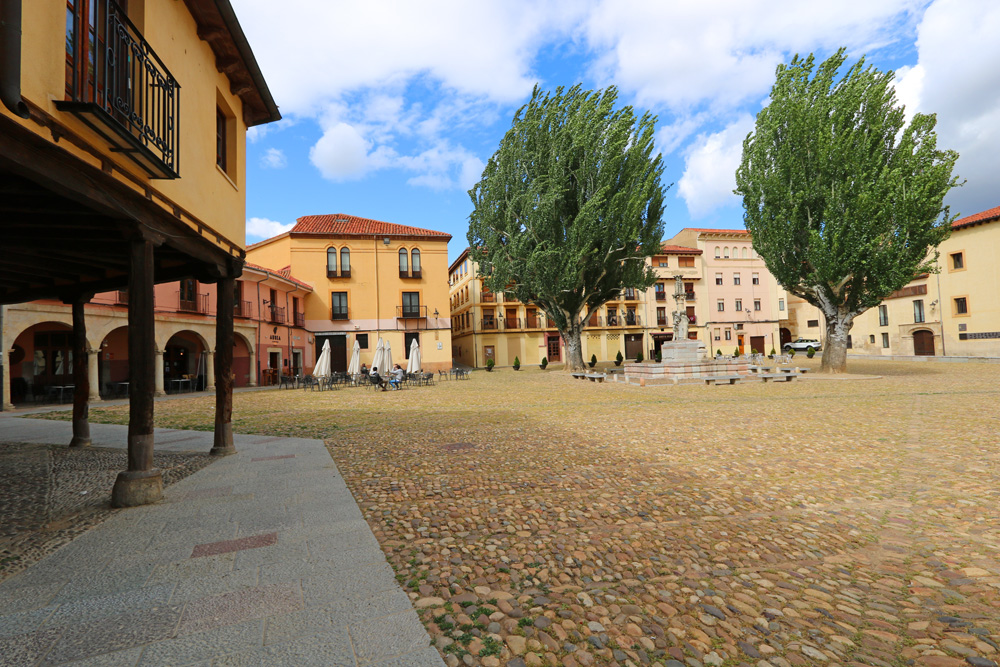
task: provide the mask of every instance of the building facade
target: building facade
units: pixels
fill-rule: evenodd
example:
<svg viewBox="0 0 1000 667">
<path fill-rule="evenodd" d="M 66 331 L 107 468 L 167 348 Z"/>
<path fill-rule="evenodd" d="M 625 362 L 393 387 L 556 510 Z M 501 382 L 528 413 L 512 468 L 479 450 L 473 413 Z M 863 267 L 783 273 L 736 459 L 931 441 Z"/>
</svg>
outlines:
<svg viewBox="0 0 1000 667">
<path fill-rule="evenodd" d="M 952 224 L 952 234 L 938 248 L 938 272 L 918 276 L 907 285 L 855 319 L 849 339 L 849 354 L 877 356 L 951 356 L 1000 357 L 1000 299 L 996 296 L 1000 290 L 1000 207 L 996 207 L 958 220 Z M 824 339 L 825 321 L 820 310 L 798 298 L 791 302 L 792 311 L 788 326 L 792 336 Z"/>
<path fill-rule="evenodd" d="M 143 504 L 161 497 L 161 474 L 152 467 L 156 350 L 154 284 L 189 279 L 219 284 L 215 366 L 217 380 L 216 452 L 232 453 L 231 400 L 234 323 L 232 299 L 244 259 L 245 199 L 245 137 L 247 128 L 281 118 L 229 1 L 165 0 L 68 0 L 64 2 L 27 2 L 12 0 L 0 3 L 0 23 L 4 28 L 0 75 L 0 177 L 4 190 L 0 203 L 0 305 L 50 299 L 71 305 L 74 394 L 73 444 L 89 443 L 87 407 L 91 392 L 86 361 L 94 337 L 86 334 L 86 303 L 99 293 L 128 289 L 130 387 L 129 470 L 120 474 L 111 497 L 116 505 Z M 8 353 L 12 343 L 5 337 L 0 343 Z"/>
<path fill-rule="evenodd" d="M 304 304 L 304 324 L 313 339 L 314 350 L 319 350 L 327 340 L 331 346 L 331 364 L 334 371 L 346 371 L 355 341 L 360 345 L 362 362 L 370 366 L 379 338 L 389 343 L 394 361 L 404 366 L 413 340 L 421 347 L 422 369 L 428 371 L 451 368 L 452 344 L 448 301 L 447 244 L 451 237 L 446 233 L 342 214 L 302 216 L 292 230 L 248 247 L 247 252 L 249 260 L 272 266 L 284 266 L 314 290 Z"/>
<path fill-rule="evenodd" d="M 768 353 L 781 347 L 781 321 L 787 318 L 788 296 L 767 269 L 763 261 L 754 251 L 749 233 L 745 230 L 684 228 L 668 242 L 696 248 L 702 252 L 701 271 L 703 288 L 696 303 L 695 314 L 699 324 L 698 333 L 708 350 L 729 355 L 738 350 L 741 355 L 750 352 Z"/>
</svg>

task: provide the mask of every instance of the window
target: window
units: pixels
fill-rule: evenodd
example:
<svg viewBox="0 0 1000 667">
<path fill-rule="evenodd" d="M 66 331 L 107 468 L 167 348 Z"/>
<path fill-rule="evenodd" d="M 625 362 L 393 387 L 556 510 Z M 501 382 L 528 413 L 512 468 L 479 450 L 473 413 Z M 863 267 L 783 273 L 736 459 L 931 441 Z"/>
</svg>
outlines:
<svg viewBox="0 0 1000 667">
<path fill-rule="evenodd" d="M 741 251 L 741 256 L 744 260 L 748 258 L 748 249 L 744 246 Z"/>
<path fill-rule="evenodd" d="M 360 334 L 356 334 L 356 340 L 358 343 L 360 349 L 368 349 L 368 333 L 362 334 L 358 333 Z"/>
<path fill-rule="evenodd" d="M 193 302 L 196 300 L 197 292 L 197 281 L 194 279 L 182 279 L 180 282 L 180 300 L 183 302 Z"/>
<path fill-rule="evenodd" d="M 887 333 L 883 333 L 881 334 L 882 344 L 882 348 L 889 348 L 889 334 Z"/>
<path fill-rule="evenodd" d="M 695 264 L 695 260 L 694 257 L 679 257 L 678 260 L 678 266 L 681 268 L 694 268 Z"/>
<path fill-rule="evenodd" d="M 417 341 L 417 345 L 420 346 L 419 337 L 419 333 L 415 332 L 405 332 L 404 335 L 404 358 L 409 359 L 410 350 L 412 345 L 413 341 Z"/>
<path fill-rule="evenodd" d="M 726 329 L 724 332 L 724 336 L 726 341 L 728 341 L 732 340 L 732 333 L 730 329 Z"/>
<path fill-rule="evenodd" d="M 687 301 L 688 300 L 694 300 L 695 296 L 694 291 L 694 282 L 684 282 L 684 288 Z"/>
<path fill-rule="evenodd" d="M 399 273 L 400 277 L 409 277 L 408 260 L 408 254 L 405 248 L 400 248 L 398 253 L 399 261 Z"/>
<path fill-rule="evenodd" d="M 721 273 L 716 273 L 715 275 L 715 279 L 716 285 L 723 285 L 723 274 Z"/>
<path fill-rule="evenodd" d="M 742 303 L 742 299 L 735 299 L 735 311 L 738 313 L 742 311 L 743 310 Z"/>
<path fill-rule="evenodd" d="M 217 122 L 216 126 L 217 134 L 217 165 L 224 171 L 228 171 L 228 159 L 227 152 L 228 142 L 227 119 L 222 110 L 217 108 Z"/>
<path fill-rule="evenodd" d="M 870 335 L 869 336 L 869 340 L 870 344 L 875 344 L 875 336 L 876 335 L 872 334 Z"/>
<path fill-rule="evenodd" d="M 879 326 L 888 326 L 889 321 L 888 318 L 887 305 L 881 305 L 878 307 L 879 321 Z"/>
<path fill-rule="evenodd" d="M 658 266 L 662 268 L 666 268 L 669 267 L 668 261 L 665 259 L 658 261 Z"/>
<path fill-rule="evenodd" d="M 665 284 L 663 283 L 656 283 L 654 290 L 655 296 L 655 300 L 660 301 L 666 301 Z"/>
<path fill-rule="evenodd" d="M 964 252 L 959 252 L 957 253 L 952 253 L 950 256 L 952 265 L 951 268 L 953 270 L 960 270 L 964 269 Z"/>
<path fill-rule="evenodd" d="M 610 326 L 617 325 L 617 309 L 614 307 L 607 307 L 607 324 Z"/>
<path fill-rule="evenodd" d="M 721 254 L 721 252 L 720 247 L 716 246 L 714 250 L 714 254 L 715 258 L 720 258 Z"/>
<path fill-rule="evenodd" d="M 348 305 L 347 292 L 331 292 L 331 320 L 344 320 L 348 319 Z"/>
<path fill-rule="evenodd" d="M 754 299 L 754 311 L 761 311 L 761 300 L 759 299 Z"/>
<path fill-rule="evenodd" d="M 717 302 L 717 311 L 719 312 L 723 312 L 725 311 L 724 304 L 724 300 L 719 299 Z"/>
<path fill-rule="evenodd" d="M 419 249 L 414 248 L 411 252 L 411 274 L 413 278 L 421 278 L 421 258 Z"/>
<path fill-rule="evenodd" d="M 913 303 L 914 319 L 914 323 L 923 323 L 925 320 L 924 305 L 923 300 L 914 300 Z"/>
<path fill-rule="evenodd" d="M 727 258 L 726 259 L 730 258 L 730 253 L 728 245 L 727 247 L 724 247 L 723 252 L 723 258 Z"/>
<path fill-rule="evenodd" d="M 778 309 L 781 313 L 785 311 L 785 300 L 783 299 L 779 299 L 778 302 Z"/>
<path fill-rule="evenodd" d="M 807 323 L 807 327 L 810 328 L 818 328 L 819 324 L 819 320 L 808 320 Z"/>
<path fill-rule="evenodd" d="M 752 274 L 752 284 L 755 285 L 759 285 L 760 283 L 759 277 L 759 273 L 755 272 L 753 273 Z"/>
<path fill-rule="evenodd" d="M 713 336 L 715 341 L 717 341 L 721 340 L 721 333 L 720 329 L 714 329 L 713 332 Z"/>
<path fill-rule="evenodd" d="M 327 277 L 337 277 L 337 248 L 328 248 L 327 253 Z"/>
<path fill-rule="evenodd" d="M 740 285 L 741 283 L 741 278 L 740 273 L 734 273 L 733 276 L 733 284 L 736 285 Z"/>
<path fill-rule="evenodd" d="M 346 246 L 340 250 L 340 259 L 341 269 L 340 273 L 341 277 L 350 278 L 351 273 L 350 251 Z"/>
<path fill-rule="evenodd" d="M 402 292 L 402 317 L 420 317 L 420 296 L 419 292 Z"/>
<path fill-rule="evenodd" d="M 954 299 L 955 314 L 959 315 L 963 315 L 968 314 L 968 302 L 967 297 L 959 297 Z"/>
<path fill-rule="evenodd" d="M 625 288 L 622 293 L 622 298 L 626 300 L 636 300 L 636 292 L 634 288 Z"/>
</svg>

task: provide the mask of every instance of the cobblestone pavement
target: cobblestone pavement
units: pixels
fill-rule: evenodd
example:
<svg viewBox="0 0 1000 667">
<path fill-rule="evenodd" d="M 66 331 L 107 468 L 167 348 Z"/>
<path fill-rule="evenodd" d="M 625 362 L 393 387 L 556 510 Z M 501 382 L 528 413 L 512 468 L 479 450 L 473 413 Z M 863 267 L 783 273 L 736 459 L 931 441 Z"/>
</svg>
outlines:
<svg viewBox="0 0 1000 667">
<path fill-rule="evenodd" d="M 791 665 L 994 665 L 1000 641 L 1000 416 L 995 365 L 850 361 L 852 373 L 883 376 L 877 380 L 832 382 L 811 379 L 778 385 L 635 387 L 574 381 L 564 374 L 529 370 L 473 373 L 473 380 L 385 394 L 352 389 L 326 393 L 272 392 L 237 398 L 237 410 L 246 427 L 269 433 L 309 432 L 323 438 L 447 664 L 498 666 L 602 664 L 787 667 Z M 166 426 L 189 427 L 201 421 L 197 404 L 177 401 L 158 413 Z M 110 410 L 101 419 L 121 418 Z"/>
<path fill-rule="evenodd" d="M 407 595 L 401 590 L 359 509 L 321 441 L 280 437 L 236 436 L 238 454 L 222 458 L 168 488 L 161 503 L 116 512 L 46 558 L 0 583 L 0 667 L 31 665 L 212 665 L 239 666 L 256 665 L 382 667 L 434 667 L 442 664 Z M 56 443 L 67 439 L 68 425 L 59 422 L 0 418 L 0 433 L 33 431 L 36 437 Z M 174 433 L 174 442 L 204 452 L 212 445 L 211 433 Z M 124 426 L 93 428 L 100 439 L 124 442 Z"/>
<path fill-rule="evenodd" d="M 127 467 L 127 458 L 124 450 L 95 447 L 76 449 L 53 445 L 0 442 L 0 552 L 0 581 L 28 567 L 118 511 L 110 508 L 108 492 L 119 472 Z M 206 453 L 155 452 L 154 465 L 164 472 L 164 485 L 168 486 L 204 467 L 214 459 Z"/>
</svg>

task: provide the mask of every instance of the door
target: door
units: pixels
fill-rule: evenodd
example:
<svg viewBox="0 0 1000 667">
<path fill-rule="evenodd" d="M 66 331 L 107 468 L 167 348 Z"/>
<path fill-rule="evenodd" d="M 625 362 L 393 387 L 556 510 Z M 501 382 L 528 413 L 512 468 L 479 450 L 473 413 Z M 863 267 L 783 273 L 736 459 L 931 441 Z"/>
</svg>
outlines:
<svg viewBox="0 0 1000 667">
<path fill-rule="evenodd" d="M 935 356 L 934 335 L 930 330 L 918 330 L 913 333 L 914 354 L 918 356 Z"/>
<path fill-rule="evenodd" d="M 484 366 L 489 360 L 493 360 L 495 364 L 495 347 L 491 345 L 487 346 L 484 346 Z"/>
<path fill-rule="evenodd" d="M 346 336 L 334 336 L 329 338 L 331 355 L 331 372 L 346 372 L 348 363 L 347 352 Z"/>
<path fill-rule="evenodd" d="M 744 344 L 745 338 L 743 334 L 739 334 L 737 338 L 738 340 L 738 348 L 740 355 L 744 354 Z"/>
<path fill-rule="evenodd" d="M 780 328 L 779 332 L 780 340 L 780 346 L 783 350 L 785 344 L 790 343 L 792 339 L 791 333 L 789 329 L 785 328 Z"/>
<path fill-rule="evenodd" d="M 560 337 L 556 336 L 549 336 L 547 340 L 547 357 L 550 362 L 560 360 Z"/>
<path fill-rule="evenodd" d="M 758 353 L 763 354 L 767 354 L 769 350 L 765 349 L 765 344 L 766 338 L 763 336 L 750 336 L 750 346 L 752 350 Z"/>
<path fill-rule="evenodd" d="M 643 341 L 642 343 L 643 336 L 640 334 L 630 334 L 625 336 L 625 357 L 633 361 L 642 350 Z"/>
<path fill-rule="evenodd" d="M 517 313 L 517 308 L 505 308 L 505 329 L 515 329 L 519 328 Z"/>
</svg>

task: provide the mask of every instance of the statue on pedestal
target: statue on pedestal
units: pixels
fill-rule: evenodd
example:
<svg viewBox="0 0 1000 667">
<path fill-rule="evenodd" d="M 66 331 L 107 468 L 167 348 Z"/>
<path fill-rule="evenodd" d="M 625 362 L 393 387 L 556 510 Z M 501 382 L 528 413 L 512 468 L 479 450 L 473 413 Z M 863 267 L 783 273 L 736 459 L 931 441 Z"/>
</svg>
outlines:
<svg viewBox="0 0 1000 667">
<path fill-rule="evenodd" d="M 683 279 L 682 275 L 675 275 L 675 291 L 673 297 L 675 301 L 675 309 L 673 315 L 673 341 L 686 340 L 688 336 L 689 319 L 686 312 L 686 294 L 684 288 Z"/>
</svg>

